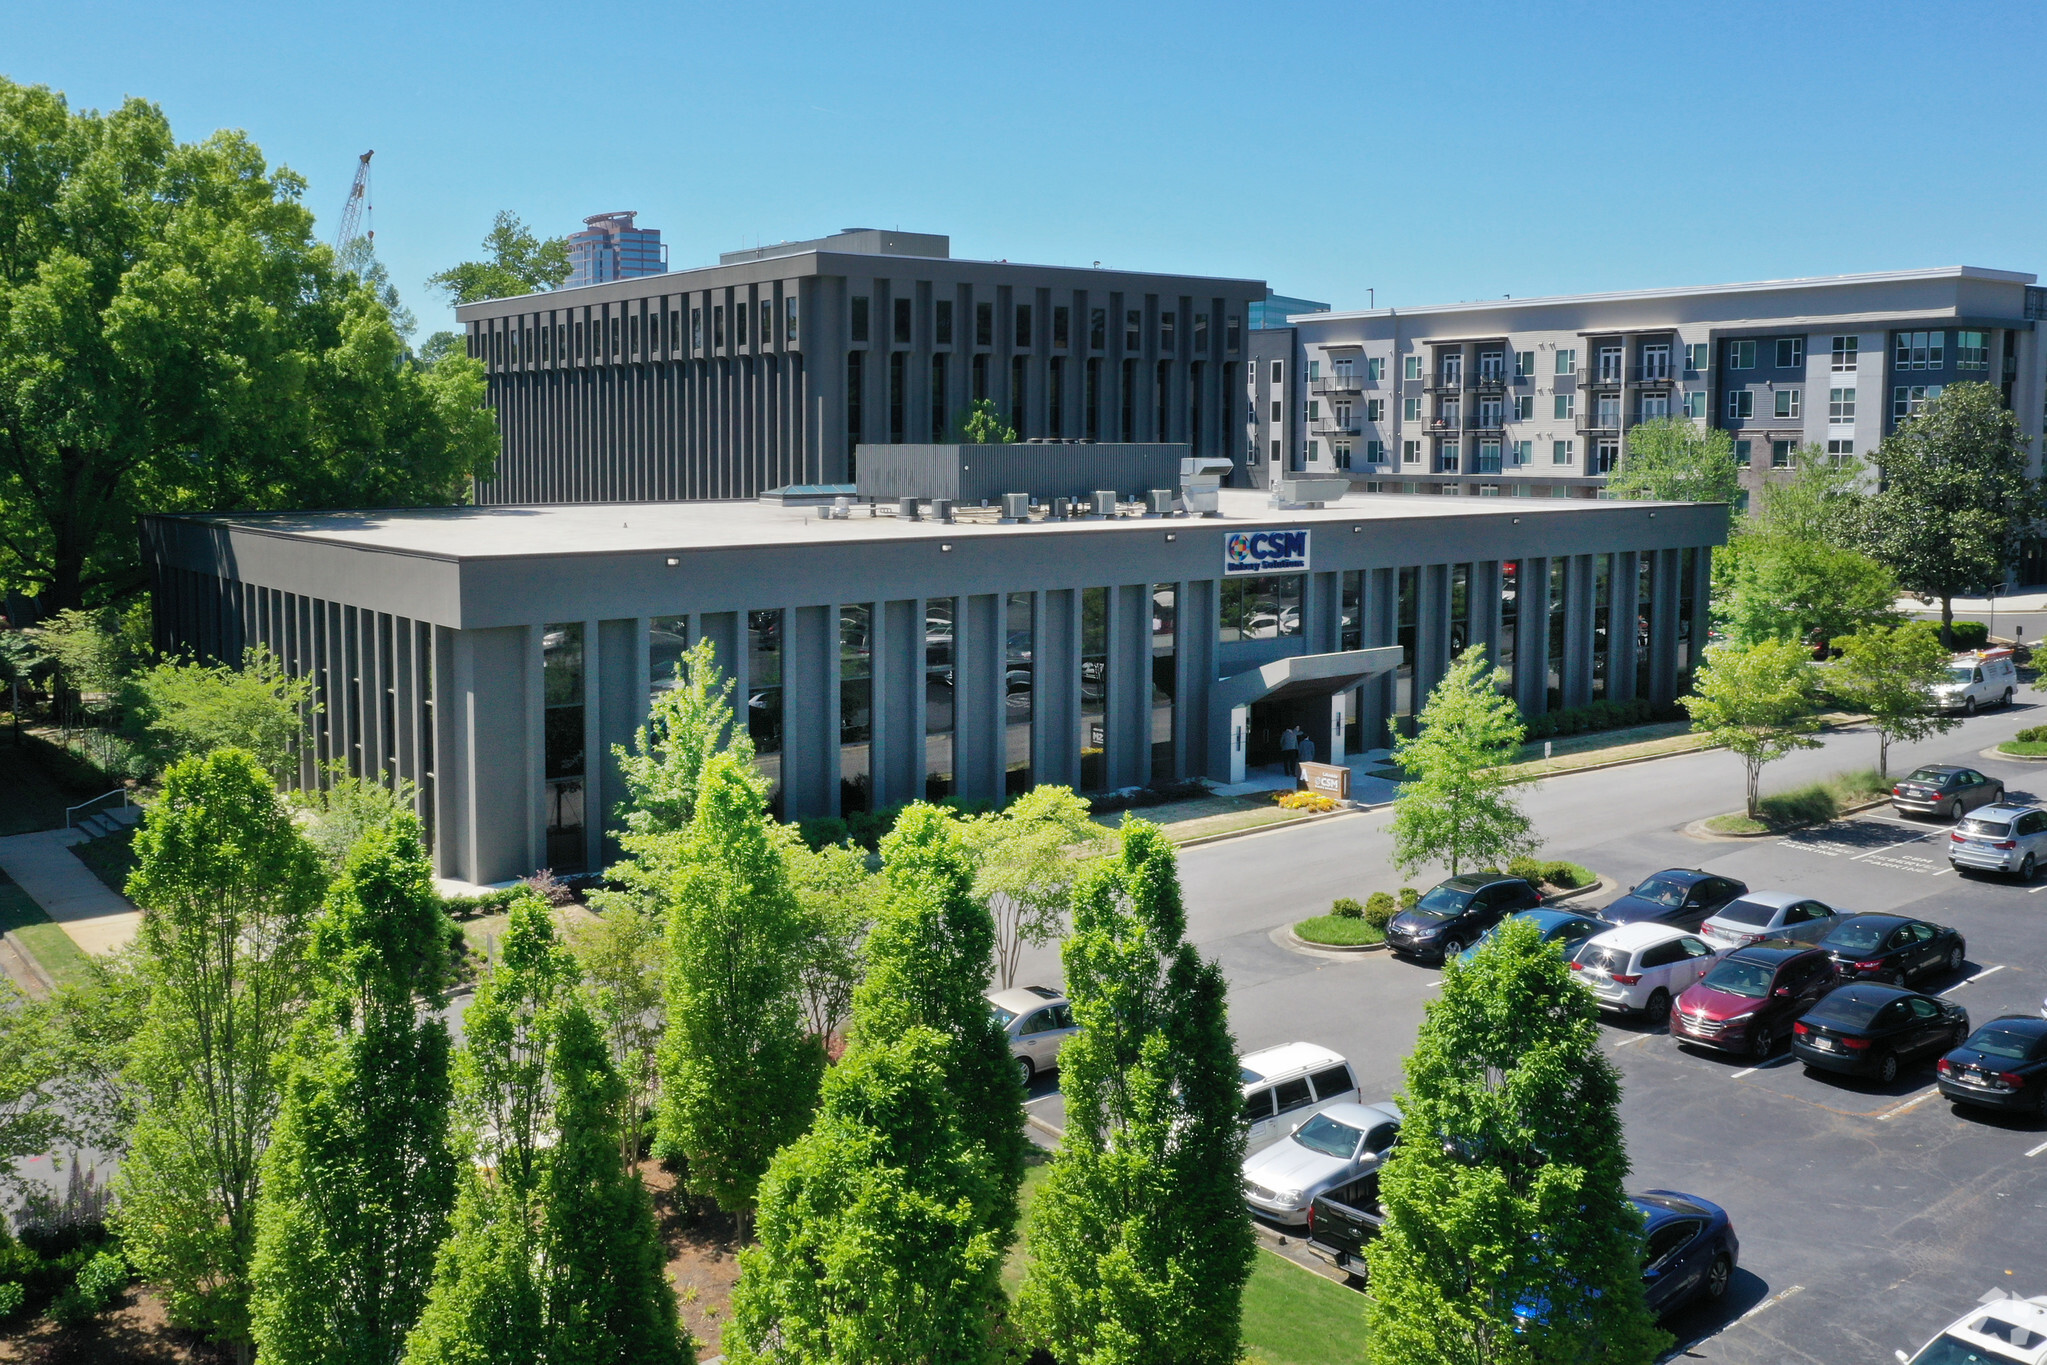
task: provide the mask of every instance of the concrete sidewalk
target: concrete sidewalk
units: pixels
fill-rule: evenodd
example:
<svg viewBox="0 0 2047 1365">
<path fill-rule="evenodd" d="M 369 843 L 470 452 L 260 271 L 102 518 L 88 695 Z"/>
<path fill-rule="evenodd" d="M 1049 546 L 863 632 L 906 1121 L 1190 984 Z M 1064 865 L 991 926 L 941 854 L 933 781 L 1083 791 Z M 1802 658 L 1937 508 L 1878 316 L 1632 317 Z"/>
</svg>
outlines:
<svg viewBox="0 0 2047 1365">
<path fill-rule="evenodd" d="M 0 868 L 89 955 L 113 952 L 132 941 L 139 929 L 140 913 L 129 900 L 111 890 L 69 850 L 71 845 L 84 840 L 76 830 L 52 830 L 0 838 Z"/>
</svg>

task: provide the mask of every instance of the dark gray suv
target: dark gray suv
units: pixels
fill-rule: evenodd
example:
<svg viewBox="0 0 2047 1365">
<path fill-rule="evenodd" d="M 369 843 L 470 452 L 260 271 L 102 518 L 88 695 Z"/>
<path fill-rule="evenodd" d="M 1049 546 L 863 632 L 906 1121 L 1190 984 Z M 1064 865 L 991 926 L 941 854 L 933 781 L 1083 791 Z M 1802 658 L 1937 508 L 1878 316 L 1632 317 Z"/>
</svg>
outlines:
<svg viewBox="0 0 2047 1365">
<path fill-rule="evenodd" d="M 1438 962 L 1459 953 L 1510 913 L 1539 906 L 1543 901 L 1537 889 L 1524 879 L 1496 874 L 1477 874 L 1452 877 L 1423 894 L 1414 906 L 1395 915 L 1388 925 L 1385 940 L 1394 953 Z"/>
</svg>

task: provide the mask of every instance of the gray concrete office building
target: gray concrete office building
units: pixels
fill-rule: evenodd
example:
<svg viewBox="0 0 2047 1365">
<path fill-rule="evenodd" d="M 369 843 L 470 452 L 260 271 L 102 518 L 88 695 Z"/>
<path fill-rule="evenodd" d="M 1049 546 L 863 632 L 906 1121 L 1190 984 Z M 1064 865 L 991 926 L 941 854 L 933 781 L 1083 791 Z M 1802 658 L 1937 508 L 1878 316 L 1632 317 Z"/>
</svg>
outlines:
<svg viewBox="0 0 2047 1365">
<path fill-rule="evenodd" d="M 1151 502 L 1116 501 L 1115 515 L 1067 519 L 963 510 L 950 522 L 888 504 L 825 510 L 754 501 L 524 505 L 347 513 L 151 516 L 144 526 L 159 645 L 231 661 L 260 641 L 315 683 L 320 704 L 299 781 L 316 781 L 323 764 L 416 783 L 441 875 L 477 882 L 602 866 L 612 851 L 604 828 L 623 793 L 611 749 L 630 740 L 688 643 L 713 641 L 784 819 L 930 796 L 992 798 L 1044 781 L 1098 791 L 1200 775 L 1228 782 L 1277 759 L 1278 731 L 1297 724 L 1327 756 L 1373 748 L 1406 723 L 1454 656 L 1483 644 L 1525 713 L 1611 696 L 1668 701 L 1682 690 L 1704 636 L 1710 552 L 1726 535 L 1722 505 L 1422 500 L 1355 494 L 1331 504 L 1287 509 L 1254 490 L 1223 490 L 1215 517 L 1145 514 Z"/>
<path fill-rule="evenodd" d="M 1268 293 L 1260 281 L 954 259 L 945 235 L 850 228 L 831 237 L 724 253 L 717 265 L 459 307 L 470 353 L 484 361 L 503 444 L 494 475 L 475 486 L 478 504 L 746 498 L 782 486 L 851 483 L 857 443 L 947 441 L 972 401 L 989 398 L 1022 439 L 1189 443 L 1195 452 L 1244 462 L 1241 374 L 1248 314 Z"/>
<path fill-rule="evenodd" d="M 1286 394 L 1250 394 L 1247 438 L 1273 468 L 1326 472 L 1343 468 L 1363 487 L 1385 492 L 1596 497 L 1638 422 L 1674 416 L 1728 431 L 1748 490 L 1787 474 L 1801 446 L 1865 456 L 1946 385 L 1969 380 L 1996 384 L 2032 442 L 2037 472 L 2047 394 L 2047 359 L 2038 330 L 2047 296 L 2032 274 L 1968 266 L 1704 286 L 1307 314 L 1293 316 L 1291 331 L 1258 334 L 1261 348 L 1284 339 L 1296 378 Z"/>
</svg>

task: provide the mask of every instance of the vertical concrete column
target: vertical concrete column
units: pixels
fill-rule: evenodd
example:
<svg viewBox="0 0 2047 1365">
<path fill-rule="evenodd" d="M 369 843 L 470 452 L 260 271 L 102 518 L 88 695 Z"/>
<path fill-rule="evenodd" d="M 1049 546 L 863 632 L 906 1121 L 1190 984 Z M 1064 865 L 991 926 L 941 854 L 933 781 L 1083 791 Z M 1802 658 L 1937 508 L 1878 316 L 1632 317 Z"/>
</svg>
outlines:
<svg viewBox="0 0 2047 1365">
<path fill-rule="evenodd" d="M 1005 782 L 1004 728 L 1006 695 L 1005 639 L 1002 594 L 978 594 L 960 599 L 954 637 L 954 760 L 955 790 L 966 800 L 998 801 L 1003 794 Z"/>
<path fill-rule="evenodd" d="M 1307 652 L 1311 654 L 1334 652 L 1339 649 L 1340 634 L 1341 596 L 1339 576 L 1336 572 L 1319 572 L 1304 575 L 1303 623 Z"/>
<path fill-rule="evenodd" d="M 478 773 L 475 750 L 475 664 L 472 634 L 437 626 L 437 714 L 442 724 L 437 756 L 437 871 L 444 876 L 475 881 L 480 859 L 474 803 Z"/>
<path fill-rule="evenodd" d="M 1151 739 L 1150 590 L 1147 584 L 1113 586 L 1108 589 L 1108 628 L 1109 676 L 1105 700 L 1106 780 L 1110 788 L 1144 784 L 1149 780 Z"/>
<path fill-rule="evenodd" d="M 1217 611 L 1213 579 L 1178 582 L 1176 596 L 1177 620 L 1175 734 L 1180 776 L 1214 775 L 1223 751 L 1212 747 L 1210 716 L 1212 684 L 1216 677 Z"/>
<path fill-rule="evenodd" d="M 648 618 L 621 618 L 594 623 L 599 644 L 596 676 L 593 683 L 596 744 L 589 767 L 597 803 L 586 808 L 586 828 L 591 830 L 592 871 L 597 870 L 618 857 L 614 810 L 627 796 L 622 773 L 613 746 L 629 746 L 648 709 Z"/>
<path fill-rule="evenodd" d="M 836 604 L 789 608 L 786 612 L 782 660 L 783 684 L 783 742 L 782 765 L 785 820 L 839 813 L 839 754 L 840 706 L 838 638 L 838 612 Z"/>
<path fill-rule="evenodd" d="M 586 620 L 581 623 L 584 643 L 582 678 L 584 733 L 584 839 L 583 862 L 589 872 L 601 869 L 604 828 L 607 810 L 618 792 L 605 778 L 610 763 L 603 725 L 603 691 L 600 678 L 608 663 L 600 621 Z"/>
<path fill-rule="evenodd" d="M 510 628 L 517 634 L 520 657 L 516 671 L 511 674 L 520 688 L 520 704 L 517 713 L 524 742 L 520 754 L 524 778 L 519 787 L 528 794 L 526 836 L 518 871 L 502 874 L 516 877 L 541 866 L 546 856 L 546 799 L 543 644 L 544 626 L 536 625 Z"/>
<path fill-rule="evenodd" d="M 1530 557 L 1519 560 L 1517 635 L 1515 669 L 1515 697 L 1524 716 L 1531 717 L 1547 713 L 1549 614 L 1561 606 L 1550 601 L 1548 587 L 1550 560 L 1546 557 Z"/>
<path fill-rule="evenodd" d="M 1679 551 L 1673 548 L 1648 552 L 1652 560 L 1651 587 L 1649 700 L 1659 706 L 1669 704 L 1675 697 Z"/>
<path fill-rule="evenodd" d="M 1484 645 L 1489 669 L 1499 667 L 1502 630 L 1501 566 L 1499 561 L 1481 561 L 1471 565 L 1470 594 L 1470 629 L 1472 643 Z"/>
<path fill-rule="evenodd" d="M 1616 701 L 1631 700 L 1636 694 L 1639 611 L 1639 556 L 1633 552 L 1613 553 L 1609 617 L 1608 699 Z"/>
<path fill-rule="evenodd" d="M 1076 785 L 1078 770 L 1080 593 L 1073 589 L 1055 589 L 1038 594 L 1034 667 L 1033 780 L 1035 784 Z"/>
<path fill-rule="evenodd" d="M 1564 707 L 1575 707 L 1587 705 L 1591 698 L 1592 620 L 1594 588 L 1592 554 L 1580 554 L 1569 557 L 1565 580 L 1565 604 L 1564 661 L 1562 685 Z"/>
<path fill-rule="evenodd" d="M 396 758 L 396 767 L 389 777 L 394 790 L 401 780 L 418 783 L 422 773 L 418 733 L 419 701 L 417 648 L 418 634 L 416 623 L 408 618 L 398 617 L 393 620 L 391 635 L 392 651 L 390 678 L 394 730 L 392 750 Z"/>
</svg>

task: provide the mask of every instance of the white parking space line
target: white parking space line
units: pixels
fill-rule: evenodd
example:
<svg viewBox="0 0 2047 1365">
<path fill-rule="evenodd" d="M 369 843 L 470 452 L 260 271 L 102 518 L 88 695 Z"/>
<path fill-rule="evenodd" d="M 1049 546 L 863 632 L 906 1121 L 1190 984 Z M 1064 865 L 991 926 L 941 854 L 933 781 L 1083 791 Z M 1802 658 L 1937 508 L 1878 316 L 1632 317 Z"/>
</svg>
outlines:
<svg viewBox="0 0 2047 1365">
<path fill-rule="evenodd" d="M 1767 1308 L 1783 1301 L 1803 1290 L 1803 1285 L 1793 1285 L 1752 1308 L 1734 1321 L 1737 1325 L 1759 1314 Z"/>
<path fill-rule="evenodd" d="M 1647 1034 L 1641 1034 L 1636 1036 L 1615 1044 L 1616 1049 L 1633 1045 L 1646 1041 L 1653 1035 Z"/>
<path fill-rule="evenodd" d="M 1658 1358 L 1658 1365 L 1693 1354 L 1699 1346 L 1723 1332 L 1755 1316 L 1769 1307 L 1803 1291 L 1803 1285 L 1794 1285 L 1761 1302 L 1736 1319 L 1701 1335 L 1674 1348 Z"/>
<path fill-rule="evenodd" d="M 2025 1155 L 2029 1158 L 2037 1157 L 2043 1153 L 2047 1153 L 2047 1143 L 2043 1143 L 2026 1152 Z"/>
<path fill-rule="evenodd" d="M 1916 1097 L 1880 1113 L 1876 1117 L 1880 1120 L 1888 1120 L 1906 1112 L 1936 1097 L 1940 1092 L 1934 1087 L 1928 1089 Z"/>
<path fill-rule="evenodd" d="M 1958 990 L 1983 979 L 1988 976 L 2004 969 L 2004 964 L 1997 964 L 1984 969 L 1964 980 L 1949 988 L 1948 991 Z"/>
<path fill-rule="evenodd" d="M 2047 891 L 2047 882 L 2043 884 L 2029 889 L 2027 894 L 2038 894 L 2043 891 Z"/>
<path fill-rule="evenodd" d="M 1785 1056 L 1733 1073 L 1731 1079 L 1739 1079 L 1750 1075 L 1762 1070 L 1773 1069 L 1789 1064 L 1793 1060 L 1793 1056 L 1787 1053 Z"/>
<path fill-rule="evenodd" d="M 1949 875 L 1953 873 L 1956 869 L 1951 868 L 1930 874 L 1935 877 Z"/>
<path fill-rule="evenodd" d="M 1857 855 L 1850 860 L 1859 860 L 1876 856 L 1892 849 L 1903 847 L 1916 843 L 1923 842 L 1931 836 L 1931 832 L 1919 834 L 1912 838 L 1900 841 L 1891 845 Z"/>
</svg>

